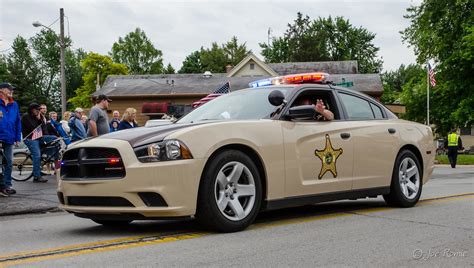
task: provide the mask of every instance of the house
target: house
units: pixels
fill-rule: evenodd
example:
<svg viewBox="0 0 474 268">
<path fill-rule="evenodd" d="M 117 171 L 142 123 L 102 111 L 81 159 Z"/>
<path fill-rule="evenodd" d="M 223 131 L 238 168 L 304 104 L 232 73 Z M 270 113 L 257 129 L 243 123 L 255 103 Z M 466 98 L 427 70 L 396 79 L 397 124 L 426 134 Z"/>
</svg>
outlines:
<svg viewBox="0 0 474 268">
<path fill-rule="evenodd" d="M 265 78 L 296 73 L 321 72 L 329 72 L 334 83 L 344 86 L 349 86 L 353 89 L 367 94 L 379 100 L 383 92 L 383 87 L 379 74 L 359 74 L 357 61 L 307 62 L 285 63 L 265 63 L 252 53 L 246 57 L 234 67 L 228 66 L 227 73 L 181 74 L 131 75 L 110 75 L 99 90 L 92 95 L 106 94 L 114 101 L 109 105 L 110 113 L 114 110 L 122 112 L 129 107 L 137 108 L 137 121 L 142 126 L 149 118 L 159 118 L 166 113 L 184 114 L 190 110 L 193 102 L 202 98 L 229 81 L 232 91 L 248 88 L 250 82 Z"/>
</svg>

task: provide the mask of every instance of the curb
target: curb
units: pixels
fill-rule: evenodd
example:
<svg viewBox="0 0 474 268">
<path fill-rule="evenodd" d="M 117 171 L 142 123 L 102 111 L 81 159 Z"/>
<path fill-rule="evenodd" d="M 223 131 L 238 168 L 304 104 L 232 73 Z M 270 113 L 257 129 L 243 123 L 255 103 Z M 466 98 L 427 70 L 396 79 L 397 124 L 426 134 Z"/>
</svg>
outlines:
<svg viewBox="0 0 474 268">
<path fill-rule="evenodd" d="M 44 208 L 36 209 L 32 209 L 20 211 L 4 212 L 0 212 L 0 217 L 5 216 L 13 216 L 31 214 L 39 214 L 52 213 L 63 212 L 63 210 L 62 210 L 55 206 L 55 207 Z"/>
</svg>

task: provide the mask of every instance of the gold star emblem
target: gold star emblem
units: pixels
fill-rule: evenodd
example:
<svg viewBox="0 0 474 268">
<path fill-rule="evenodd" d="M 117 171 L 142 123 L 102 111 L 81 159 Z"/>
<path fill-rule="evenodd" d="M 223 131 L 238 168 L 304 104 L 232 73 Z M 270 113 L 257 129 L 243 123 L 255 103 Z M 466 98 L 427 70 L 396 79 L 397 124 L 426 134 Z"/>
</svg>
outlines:
<svg viewBox="0 0 474 268">
<path fill-rule="evenodd" d="M 315 150 L 315 155 L 319 158 L 321 159 L 322 163 L 321 170 L 318 176 L 319 180 L 323 177 L 326 172 L 330 171 L 333 175 L 335 177 L 337 177 L 336 162 L 337 158 L 343 153 L 343 149 L 342 148 L 336 149 L 333 148 L 328 134 L 326 134 L 326 144 L 324 149 L 322 150 Z"/>
</svg>

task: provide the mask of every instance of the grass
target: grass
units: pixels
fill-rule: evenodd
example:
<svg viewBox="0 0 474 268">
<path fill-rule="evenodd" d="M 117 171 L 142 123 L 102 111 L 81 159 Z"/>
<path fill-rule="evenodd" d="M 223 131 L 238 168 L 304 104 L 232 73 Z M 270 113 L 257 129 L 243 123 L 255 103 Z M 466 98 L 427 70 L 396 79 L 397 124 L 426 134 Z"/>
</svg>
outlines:
<svg viewBox="0 0 474 268">
<path fill-rule="evenodd" d="M 457 165 L 474 165 L 474 155 L 465 155 L 459 154 L 457 158 Z M 435 159 L 437 160 L 439 164 L 449 164 L 449 161 L 447 155 L 437 155 Z"/>
</svg>

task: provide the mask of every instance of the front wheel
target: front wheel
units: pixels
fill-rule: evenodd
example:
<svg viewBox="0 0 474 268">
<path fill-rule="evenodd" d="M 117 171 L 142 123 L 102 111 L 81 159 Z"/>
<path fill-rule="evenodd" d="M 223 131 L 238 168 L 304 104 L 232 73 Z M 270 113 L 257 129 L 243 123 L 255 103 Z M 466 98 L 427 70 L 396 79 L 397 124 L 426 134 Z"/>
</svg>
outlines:
<svg viewBox="0 0 474 268">
<path fill-rule="evenodd" d="M 18 181 L 25 181 L 29 179 L 33 176 L 33 163 L 31 155 L 25 152 L 16 152 L 13 156 L 13 161 L 12 172 L 11 176 L 13 180 Z"/>
<path fill-rule="evenodd" d="M 203 226 L 215 231 L 224 232 L 234 232 L 242 230 L 249 226 L 255 219 L 260 209 L 262 198 L 262 190 L 261 179 L 257 168 L 249 156 L 240 151 L 234 150 L 227 150 L 220 153 L 212 159 L 204 172 L 200 186 L 198 200 L 198 205 L 196 218 Z"/>
<path fill-rule="evenodd" d="M 387 204 L 400 207 L 412 207 L 417 203 L 421 195 L 422 189 L 422 181 L 421 166 L 417 158 L 414 153 L 408 150 L 404 150 L 399 153 L 396 159 L 391 182 L 390 193 L 383 196 Z"/>
</svg>

